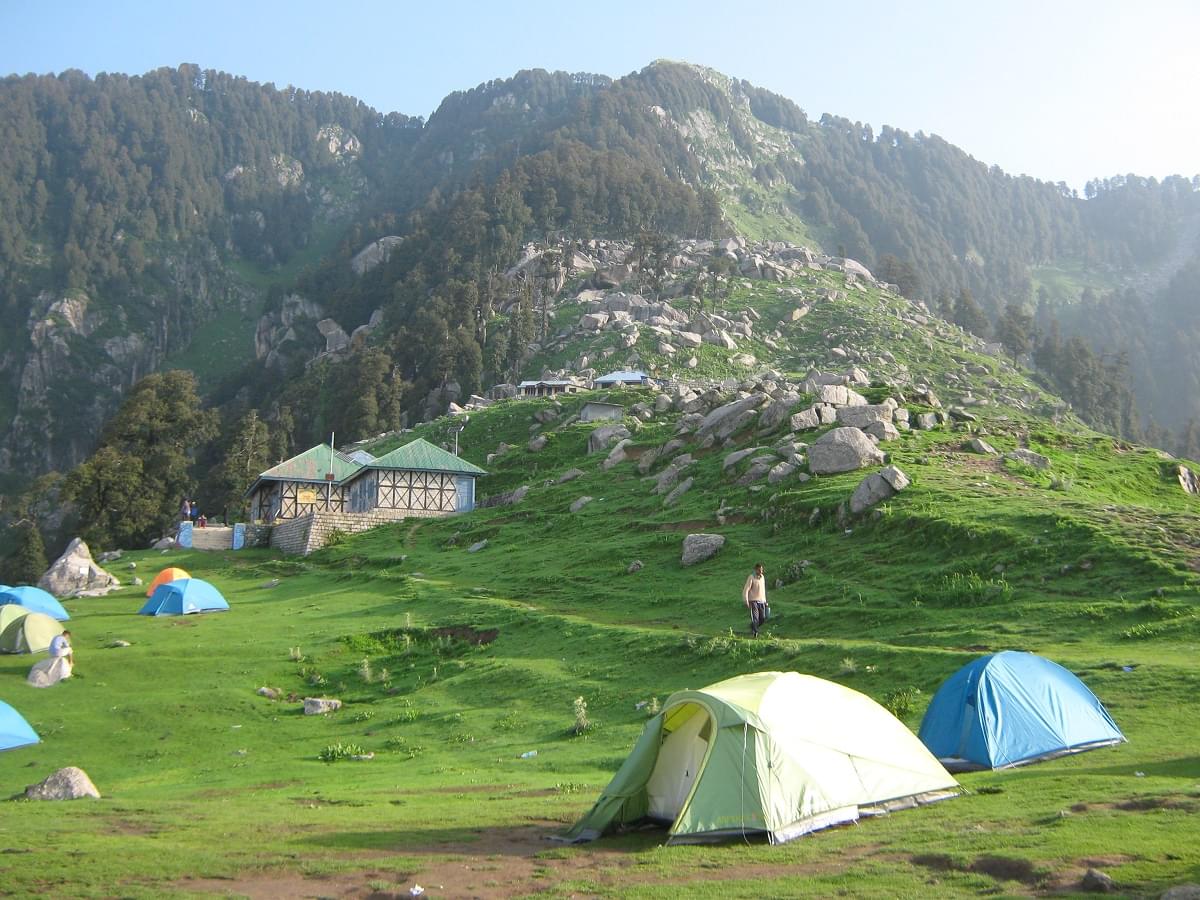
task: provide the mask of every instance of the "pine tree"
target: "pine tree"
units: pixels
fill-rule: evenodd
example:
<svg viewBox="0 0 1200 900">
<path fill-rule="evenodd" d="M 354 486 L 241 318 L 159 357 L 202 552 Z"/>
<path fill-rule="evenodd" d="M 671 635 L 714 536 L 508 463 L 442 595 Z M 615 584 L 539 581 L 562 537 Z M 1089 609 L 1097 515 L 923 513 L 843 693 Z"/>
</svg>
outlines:
<svg viewBox="0 0 1200 900">
<path fill-rule="evenodd" d="M 1033 318 L 1018 301 L 1008 301 L 996 327 L 996 337 L 1015 360 L 1030 350 L 1032 342 Z"/>
<path fill-rule="evenodd" d="M 27 520 L 18 527 L 17 545 L 13 553 L 6 561 L 4 579 L 14 584 L 35 584 L 47 570 L 48 566 L 43 539 L 36 525 L 31 521 Z"/>
<path fill-rule="evenodd" d="M 953 321 L 965 330 L 979 336 L 986 336 L 990 329 L 990 322 L 968 288 L 963 287 L 960 291 L 954 307 Z"/>
</svg>

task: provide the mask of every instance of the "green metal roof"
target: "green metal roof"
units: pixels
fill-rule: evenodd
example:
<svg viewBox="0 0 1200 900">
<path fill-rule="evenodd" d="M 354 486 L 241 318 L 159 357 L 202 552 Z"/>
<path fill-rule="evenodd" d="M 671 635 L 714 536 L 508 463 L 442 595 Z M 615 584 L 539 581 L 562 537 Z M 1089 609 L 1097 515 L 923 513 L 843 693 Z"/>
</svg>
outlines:
<svg viewBox="0 0 1200 900">
<path fill-rule="evenodd" d="M 478 476 L 487 474 L 484 470 L 449 452 L 438 447 L 423 439 L 419 438 L 378 458 L 368 465 L 373 468 L 401 469 L 469 474 Z"/>
<path fill-rule="evenodd" d="M 340 482 L 351 476 L 363 468 L 362 464 L 322 443 L 273 467 L 260 475 L 260 479 L 290 480 L 323 482 L 327 473 L 332 470 L 335 482 Z"/>
</svg>

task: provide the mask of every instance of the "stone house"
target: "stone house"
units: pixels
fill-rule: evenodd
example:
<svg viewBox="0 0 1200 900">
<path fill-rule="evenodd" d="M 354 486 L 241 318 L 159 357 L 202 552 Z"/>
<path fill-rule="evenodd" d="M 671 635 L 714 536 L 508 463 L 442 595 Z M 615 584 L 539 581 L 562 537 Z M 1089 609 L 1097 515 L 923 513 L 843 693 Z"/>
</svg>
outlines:
<svg viewBox="0 0 1200 900">
<path fill-rule="evenodd" d="M 583 389 L 583 385 L 574 379 L 555 379 L 553 380 L 532 380 L 522 381 L 518 387 L 520 395 L 526 397 L 538 397 L 553 396 L 565 393 L 575 393 Z"/>
</svg>

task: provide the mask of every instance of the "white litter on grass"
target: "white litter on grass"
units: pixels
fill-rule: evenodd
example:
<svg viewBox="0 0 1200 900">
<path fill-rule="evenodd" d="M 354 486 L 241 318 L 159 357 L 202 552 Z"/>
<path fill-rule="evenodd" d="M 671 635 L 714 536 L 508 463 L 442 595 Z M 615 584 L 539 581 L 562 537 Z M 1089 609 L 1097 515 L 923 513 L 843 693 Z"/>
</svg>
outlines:
<svg viewBox="0 0 1200 900">
<path fill-rule="evenodd" d="M 1141 771 L 1135 771 L 1134 775 L 1136 776 L 1134 777 L 1145 777 L 1145 772 Z"/>
<path fill-rule="evenodd" d="M 418 884 L 414 884 L 414 886 L 409 890 L 410 896 L 415 897 L 422 896 L 425 892 L 424 888 Z"/>
<path fill-rule="evenodd" d="M 532 758 L 537 756 L 538 752 L 537 750 L 530 750 L 520 754 L 519 758 L 523 759 L 527 759 Z"/>
</svg>

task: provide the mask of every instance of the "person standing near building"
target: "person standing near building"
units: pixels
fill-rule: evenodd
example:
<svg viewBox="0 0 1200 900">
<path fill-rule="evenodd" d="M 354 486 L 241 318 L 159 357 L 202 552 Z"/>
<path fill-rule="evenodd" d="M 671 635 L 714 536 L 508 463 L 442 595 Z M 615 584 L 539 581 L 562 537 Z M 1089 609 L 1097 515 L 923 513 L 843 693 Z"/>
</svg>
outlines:
<svg viewBox="0 0 1200 900">
<path fill-rule="evenodd" d="M 750 613 L 751 619 L 751 635 L 757 637 L 760 628 L 767 618 L 767 600 L 765 582 L 764 568 L 762 563 L 757 563 L 753 571 L 747 578 L 743 591 L 743 601 Z"/>
</svg>

